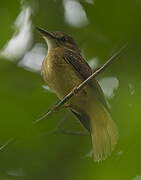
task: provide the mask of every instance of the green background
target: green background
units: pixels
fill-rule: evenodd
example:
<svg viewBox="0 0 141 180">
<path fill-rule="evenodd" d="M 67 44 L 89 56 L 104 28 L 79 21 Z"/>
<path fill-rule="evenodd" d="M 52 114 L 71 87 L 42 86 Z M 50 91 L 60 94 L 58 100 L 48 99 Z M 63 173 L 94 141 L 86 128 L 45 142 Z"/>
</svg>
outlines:
<svg viewBox="0 0 141 180">
<path fill-rule="evenodd" d="M 0 144 L 5 143 L 9 138 L 16 137 L 16 140 L 0 151 L 0 180 L 57 180 L 141 180 L 141 22 L 141 0 L 106 0 L 84 1 L 85 0 L 76 1 L 81 7 L 86 15 L 88 22 L 77 26 L 68 23 L 65 19 L 65 10 L 63 4 L 66 1 L 56 0 L 45 0 L 20 2 L 19 0 L 8 0 L 4 1 L 0 0 L 0 20 L 1 24 L 0 33 L 0 49 L 2 49 L 11 38 L 15 31 L 12 27 L 15 20 L 24 6 L 33 8 L 31 17 L 34 39 L 28 51 L 33 47 L 35 43 L 45 43 L 37 32 L 34 27 L 39 26 L 52 31 L 63 31 L 73 36 L 77 41 L 87 60 L 97 57 L 102 65 L 112 53 L 125 42 L 129 42 L 129 46 L 125 53 L 112 64 L 100 77 L 115 76 L 119 81 L 119 87 L 115 92 L 115 96 L 109 100 L 112 115 L 117 124 L 119 131 L 119 141 L 117 146 L 111 157 L 104 161 L 99 163 L 94 163 L 90 155 L 91 147 L 91 141 L 90 137 L 84 136 L 73 136 L 61 134 L 49 134 L 45 133 L 55 128 L 58 122 L 64 118 L 68 119 L 62 127 L 71 130 L 83 130 L 71 114 L 65 110 L 61 110 L 48 119 L 37 125 L 33 128 L 32 122 L 38 118 L 43 113 L 55 103 L 57 99 L 55 95 L 49 91 L 44 90 L 42 86 L 44 83 L 41 78 L 39 73 L 28 71 L 17 65 L 21 60 L 23 55 L 10 61 L 5 57 L 0 57 Z"/>
</svg>

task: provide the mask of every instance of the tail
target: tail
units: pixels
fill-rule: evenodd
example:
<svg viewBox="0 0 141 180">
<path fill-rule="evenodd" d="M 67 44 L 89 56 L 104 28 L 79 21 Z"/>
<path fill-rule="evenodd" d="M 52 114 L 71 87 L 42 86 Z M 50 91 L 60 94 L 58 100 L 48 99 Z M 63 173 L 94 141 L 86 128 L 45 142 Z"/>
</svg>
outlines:
<svg viewBox="0 0 141 180">
<path fill-rule="evenodd" d="M 98 162 L 105 159 L 110 155 L 114 148 L 117 142 L 118 136 L 118 134 L 117 129 L 115 123 L 112 119 L 111 116 L 105 107 L 101 104 L 97 105 L 96 106 L 95 111 L 92 113 L 93 115 L 91 119 L 91 130 L 92 142 L 93 146 L 94 160 Z"/>
</svg>

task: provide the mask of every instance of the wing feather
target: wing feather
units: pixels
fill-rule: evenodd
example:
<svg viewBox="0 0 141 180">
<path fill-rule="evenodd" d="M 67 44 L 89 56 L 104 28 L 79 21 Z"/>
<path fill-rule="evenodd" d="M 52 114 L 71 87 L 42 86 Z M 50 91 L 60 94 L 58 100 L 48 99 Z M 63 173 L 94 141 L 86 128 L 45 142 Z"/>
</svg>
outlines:
<svg viewBox="0 0 141 180">
<path fill-rule="evenodd" d="M 76 72 L 80 74 L 80 75 L 84 80 L 88 78 L 93 72 L 93 70 L 91 68 L 81 55 L 74 52 L 74 51 L 67 49 L 65 49 L 64 56 L 64 58 L 66 62 L 71 64 Z M 88 85 L 93 89 L 95 95 L 102 104 L 108 109 L 106 101 L 102 90 L 96 79 L 91 79 L 93 80 L 89 81 Z"/>
</svg>

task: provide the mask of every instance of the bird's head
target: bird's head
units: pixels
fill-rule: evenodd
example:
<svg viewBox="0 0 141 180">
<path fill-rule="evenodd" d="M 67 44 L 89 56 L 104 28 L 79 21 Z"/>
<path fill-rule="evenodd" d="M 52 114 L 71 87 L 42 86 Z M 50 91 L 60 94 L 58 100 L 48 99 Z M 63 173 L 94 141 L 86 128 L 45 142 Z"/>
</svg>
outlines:
<svg viewBox="0 0 141 180">
<path fill-rule="evenodd" d="M 80 51 L 76 43 L 73 39 L 73 38 L 66 34 L 62 32 L 50 32 L 45 30 L 41 28 L 37 28 L 38 31 L 40 32 L 47 43 L 48 47 L 48 50 L 50 50 L 57 47 L 62 47 L 77 51 L 77 52 L 81 52 Z"/>
</svg>

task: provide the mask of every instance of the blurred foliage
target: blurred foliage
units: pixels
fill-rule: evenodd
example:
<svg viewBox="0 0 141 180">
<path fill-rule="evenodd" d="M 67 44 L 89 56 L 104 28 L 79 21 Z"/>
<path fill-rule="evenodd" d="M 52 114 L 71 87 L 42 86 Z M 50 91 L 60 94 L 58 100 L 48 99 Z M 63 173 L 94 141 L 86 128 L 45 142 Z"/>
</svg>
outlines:
<svg viewBox="0 0 141 180">
<path fill-rule="evenodd" d="M 29 71 L 18 66 L 18 62 L 23 58 L 9 61 L 6 57 L 0 58 L 0 96 L 1 102 L 0 113 L 1 117 L 0 126 L 0 143 L 2 144 L 11 137 L 18 137 L 16 141 L 12 143 L 0 152 L 0 180 L 33 180 L 45 179 L 60 180 L 94 180 L 92 179 L 101 180 L 105 179 L 108 180 L 133 180 L 137 177 L 141 180 L 141 140 L 140 142 L 141 133 L 140 129 L 141 125 L 141 82 L 141 25 L 140 21 L 141 13 L 141 0 L 109 0 L 105 1 L 101 0 L 87 0 L 73 1 L 78 3 L 86 14 L 88 23 L 80 26 L 80 27 L 72 25 L 65 20 L 65 6 L 62 4 L 74 0 L 39 0 L 41 1 L 33 0 L 20 2 L 19 0 L 8 0 L 0 2 L 0 20 L 1 24 L 0 37 L 0 49 L 2 49 L 9 40 L 15 31 L 12 27 L 23 6 L 26 5 L 32 7 L 32 19 L 34 35 L 34 40 L 29 50 L 33 47 L 35 43 L 45 43 L 35 30 L 36 25 L 52 31 L 63 31 L 70 34 L 77 40 L 82 51 L 87 60 L 97 57 L 102 65 L 112 53 L 125 42 L 129 42 L 129 47 L 124 56 L 120 58 L 103 73 L 100 77 L 114 76 L 118 78 L 119 82 L 119 87 L 115 93 L 115 95 L 109 102 L 113 118 L 116 122 L 119 129 L 119 142 L 111 157 L 104 161 L 99 163 L 94 163 L 89 154 L 91 150 L 91 141 L 90 137 L 82 136 L 68 136 L 61 134 L 47 134 L 45 133 L 55 128 L 58 122 L 67 116 L 66 128 L 70 130 L 83 130 L 79 124 L 69 112 L 62 110 L 56 113 L 49 119 L 44 121 L 32 129 L 32 122 L 36 119 L 56 102 L 57 98 L 54 94 L 42 88 L 43 82 L 39 74 L 34 72 Z M 31 128 L 30 134 L 27 130 Z"/>
</svg>

